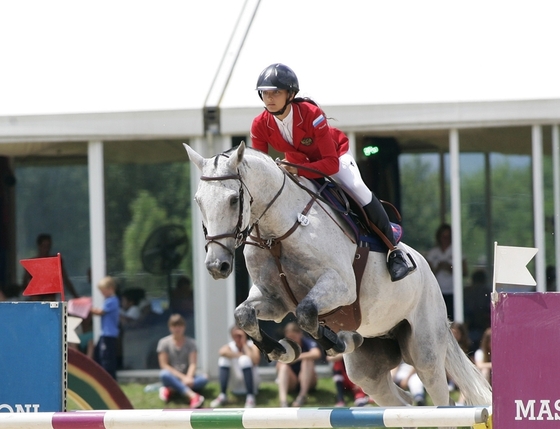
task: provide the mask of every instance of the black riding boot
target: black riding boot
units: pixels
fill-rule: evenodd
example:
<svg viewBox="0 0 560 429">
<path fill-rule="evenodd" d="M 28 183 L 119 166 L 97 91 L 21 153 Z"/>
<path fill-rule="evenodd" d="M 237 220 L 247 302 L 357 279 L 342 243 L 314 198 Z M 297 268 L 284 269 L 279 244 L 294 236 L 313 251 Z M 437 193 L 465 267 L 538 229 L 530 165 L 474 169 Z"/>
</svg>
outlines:
<svg viewBox="0 0 560 429">
<path fill-rule="evenodd" d="M 409 266 L 406 261 L 405 256 L 402 250 L 397 248 L 391 224 L 386 212 L 381 203 L 373 193 L 372 196 L 372 201 L 363 208 L 370 220 L 391 243 L 392 247 L 389 247 L 389 252 L 387 256 L 387 267 L 393 282 L 400 280 L 406 277 L 414 268 Z"/>
</svg>

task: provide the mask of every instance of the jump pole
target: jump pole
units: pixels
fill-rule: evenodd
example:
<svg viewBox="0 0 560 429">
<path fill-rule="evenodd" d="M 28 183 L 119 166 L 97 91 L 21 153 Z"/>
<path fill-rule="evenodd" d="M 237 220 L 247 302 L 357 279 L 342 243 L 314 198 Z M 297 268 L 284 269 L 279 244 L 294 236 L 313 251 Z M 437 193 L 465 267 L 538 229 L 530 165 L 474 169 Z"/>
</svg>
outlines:
<svg viewBox="0 0 560 429">
<path fill-rule="evenodd" d="M 489 417 L 489 407 L 405 407 L 383 408 L 376 407 L 358 408 L 306 408 L 205 409 L 197 410 L 174 409 L 126 410 L 20 413 L 0 413 L 0 429 L 119 429 L 164 427 L 168 429 L 217 429 L 238 429 L 253 428 L 257 429 L 276 428 L 380 428 L 410 426 L 421 427 L 472 426 L 486 428 Z"/>
</svg>

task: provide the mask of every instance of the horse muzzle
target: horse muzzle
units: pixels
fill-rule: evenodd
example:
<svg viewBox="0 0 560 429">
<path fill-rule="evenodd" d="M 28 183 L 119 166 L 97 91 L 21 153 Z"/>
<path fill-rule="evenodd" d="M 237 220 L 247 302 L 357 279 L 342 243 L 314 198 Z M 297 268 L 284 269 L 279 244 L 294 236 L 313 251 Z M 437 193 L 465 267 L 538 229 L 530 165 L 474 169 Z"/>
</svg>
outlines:
<svg viewBox="0 0 560 429">
<path fill-rule="evenodd" d="M 233 257 L 229 255 L 224 255 L 221 257 L 211 257 L 210 253 L 208 253 L 205 261 L 206 267 L 208 271 L 213 278 L 217 280 L 227 278 L 231 273 L 233 269 Z"/>
</svg>

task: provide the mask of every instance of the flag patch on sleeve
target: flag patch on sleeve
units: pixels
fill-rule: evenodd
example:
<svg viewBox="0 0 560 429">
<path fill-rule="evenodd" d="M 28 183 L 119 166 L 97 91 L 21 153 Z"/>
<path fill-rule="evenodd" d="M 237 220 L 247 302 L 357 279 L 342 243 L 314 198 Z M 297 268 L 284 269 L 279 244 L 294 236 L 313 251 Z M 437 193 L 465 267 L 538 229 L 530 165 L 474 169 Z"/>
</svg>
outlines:
<svg viewBox="0 0 560 429">
<path fill-rule="evenodd" d="M 321 123 L 325 121 L 325 118 L 322 114 L 316 118 L 312 123 L 314 127 L 316 127 L 321 124 Z"/>
</svg>

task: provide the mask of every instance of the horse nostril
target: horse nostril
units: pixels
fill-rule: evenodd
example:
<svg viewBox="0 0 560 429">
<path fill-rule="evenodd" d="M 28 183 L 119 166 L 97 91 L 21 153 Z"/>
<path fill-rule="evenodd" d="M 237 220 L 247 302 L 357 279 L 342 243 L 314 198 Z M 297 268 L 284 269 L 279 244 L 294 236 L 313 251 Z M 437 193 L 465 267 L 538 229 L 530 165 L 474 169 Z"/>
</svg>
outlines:
<svg viewBox="0 0 560 429">
<path fill-rule="evenodd" d="M 222 262 L 222 264 L 220 266 L 220 270 L 222 273 L 226 273 L 229 272 L 230 268 L 230 264 L 227 262 Z"/>
</svg>

